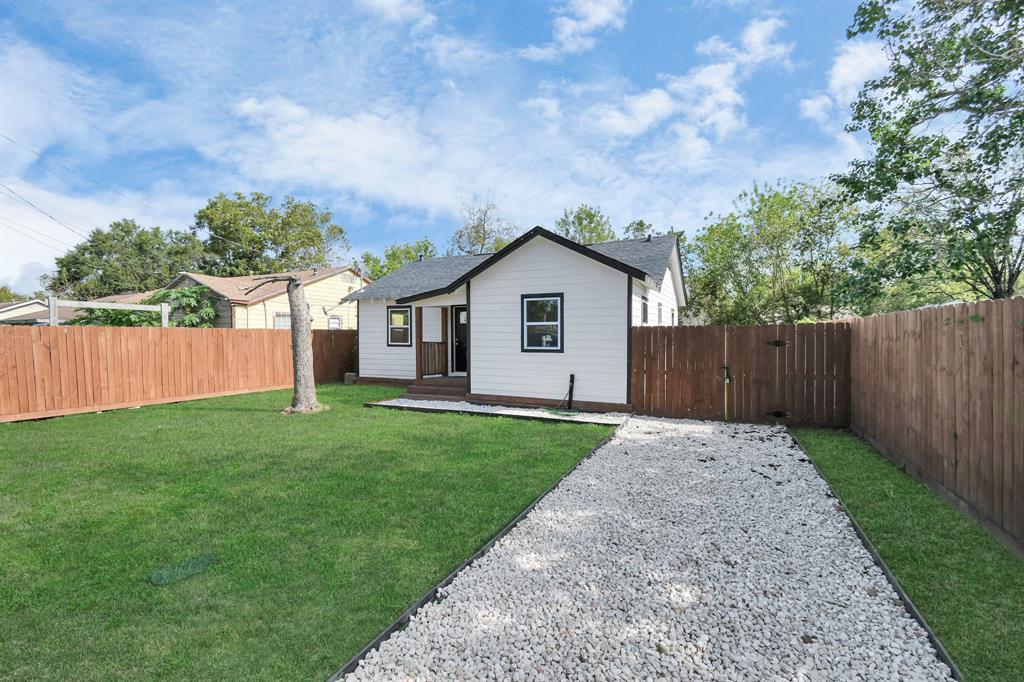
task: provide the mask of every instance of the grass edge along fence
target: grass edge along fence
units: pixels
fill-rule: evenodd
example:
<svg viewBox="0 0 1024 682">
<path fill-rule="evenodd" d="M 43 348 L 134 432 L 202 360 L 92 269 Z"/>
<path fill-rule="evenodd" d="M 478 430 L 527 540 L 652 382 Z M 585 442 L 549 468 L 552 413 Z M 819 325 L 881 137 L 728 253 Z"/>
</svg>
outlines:
<svg viewBox="0 0 1024 682">
<path fill-rule="evenodd" d="M 15 421 L 291 387 L 293 379 L 290 330 L 199 329 L 136 327 L 28 327 L 0 326 L 0 422 Z M 355 330 L 313 330 L 314 372 L 318 382 L 340 380 L 345 372 L 355 370 Z"/>
<path fill-rule="evenodd" d="M 893 461 L 1009 537 L 1019 547 L 1024 545 L 1024 297 L 973 303 L 957 303 L 860 318 L 851 322 L 851 428 Z"/>
</svg>

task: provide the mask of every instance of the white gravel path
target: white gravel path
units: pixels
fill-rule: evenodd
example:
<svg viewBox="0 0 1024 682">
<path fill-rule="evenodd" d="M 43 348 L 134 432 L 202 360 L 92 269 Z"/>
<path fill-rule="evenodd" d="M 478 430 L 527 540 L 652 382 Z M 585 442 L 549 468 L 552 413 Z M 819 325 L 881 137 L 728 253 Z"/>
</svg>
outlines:
<svg viewBox="0 0 1024 682">
<path fill-rule="evenodd" d="M 599 413 L 580 412 L 574 415 L 565 415 L 555 414 L 544 409 L 532 408 L 520 408 L 490 405 L 483 405 L 461 401 L 442 401 L 398 398 L 393 400 L 380 401 L 374 404 L 386 406 L 409 407 L 424 410 L 441 412 L 452 411 L 484 413 L 511 416 L 524 416 L 552 421 L 569 421 L 585 423 L 608 424 L 614 425 L 621 424 L 629 418 L 630 414 L 613 412 Z"/>
<path fill-rule="evenodd" d="M 423 607 L 408 626 L 368 655 L 349 679 L 475 680 L 479 679 L 922 680 L 949 679 L 949 669 L 939 661 L 922 628 L 907 613 L 812 466 L 782 428 L 701 422 L 633 418 L 620 428 L 617 437 L 585 462 L 489 552 L 464 571 L 442 593 L 443 599 Z"/>
</svg>

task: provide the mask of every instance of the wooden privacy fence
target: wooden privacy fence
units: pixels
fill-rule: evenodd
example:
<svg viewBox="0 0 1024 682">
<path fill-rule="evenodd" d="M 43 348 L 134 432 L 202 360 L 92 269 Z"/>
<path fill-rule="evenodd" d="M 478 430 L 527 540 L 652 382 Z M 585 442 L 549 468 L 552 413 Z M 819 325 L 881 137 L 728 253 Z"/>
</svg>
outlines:
<svg viewBox="0 0 1024 682">
<path fill-rule="evenodd" d="M 289 331 L 260 330 L 103 327 L 24 327 L 0 326 L 0 421 L 12 421 L 289 387 L 293 378 Z M 332 381 L 354 368 L 355 331 L 315 331 L 314 336 L 314 366 L 318 381 Z"/>
<path fill-rule="evenodd" d="M 632 332 L 631 402 L 638 414 L 686 418 L 840 426 L 849 424 L 850 348 L 850 324 L 843 322 L 792 325 L 672 327 L 635 327 Z"/>
<path fill-rule="evenodd" d="M 1020 542 L 1024 544 L 1024 297 L 1006 300 L 939 306 L 858 319 L 852 322 L 852 428 L 910 471 L 958 500 Z"/>
</svg>

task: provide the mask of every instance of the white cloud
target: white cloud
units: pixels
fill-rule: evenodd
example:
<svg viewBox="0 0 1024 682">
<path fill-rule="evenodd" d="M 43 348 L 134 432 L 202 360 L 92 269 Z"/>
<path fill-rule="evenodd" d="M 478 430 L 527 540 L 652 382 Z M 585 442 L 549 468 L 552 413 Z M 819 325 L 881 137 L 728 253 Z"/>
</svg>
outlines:
<svg viewBox="0 0 1024 682">
<path fill-rule="evenodd" d="M 842 44 L 838 51 L 829 75 L 829 90 L 837 105 L 845 107 L 855 100 L 864 82 L 881 76 L 887 71 L 889 62 L 880 41 L 871 40 L 854 40 Z"/>
<path fill-rule="evenodd" d="M 464 38 L 454 35 L 445 35 L 435 34 L 425 41 L 424 45 L 437 65 L 444 70 L 455 71 L 465 71 L 474 70 L 492 63 L 500 59 L 499 55 L 477 40 Z"/>
<path fill-rule="evenodd" d="M 596 44 L 595 33 L 613 30 L 622 30 L 625 25 L 625 19 L 629 6 L 625 0 L 570 0 L 553 22 L 553 41 L 543 46 L 531 45 L 518 51 L 519 56 L 531 61 L 552 61 L 565 54 L 577 54 L 592 49 Z"/>
<path fill-rule="evenodd" d="M 412 24 L 418 29 L 426 29 L 436 24 L 436 17 L 422 0 L 358 0 L 358 4 L 371 13 L 387 21 L 395 23 Z"/>
<path fill-rule="evenodd" d="M 776 17 L 752 19 L 741 33 L 738 45 L 733 45 L 717 35 L 703 41 L 696 48 L 699 54 L 720 58 L 716 62 L 693 68 L 681 76 L 665 76 L 667 89 L 679 98 L 683 104 L 682 109 L 688 121 L 702 129 L 710 131 L 720 140 L 745 129 L 748 124 L 743 109 L 745 102 L 741 87 L 758 68 L 774 64 L 788 67 L 793 44 L 779 41 L 777 34 L 785 27 L 785 23 Z"/>
<path fill-rule="evenodd" d="M 824 126 L 829 122 L 832 113 L 833 103 L 830 97 L 824 94 L 817 95 L 803 99 L 799 103 L 799 107 L 801 116 Z"/>
<path fill-rule="evenodd" d="M 889 63 L 881 42 L 869 39 L 859 39 L 842 43 L 837 50 L 828 76 L 827 93 L 819 92 L 799 102 L 801 116 L 813 121 L 825 130 L 834 132 L 841 128 L 849 113 L 849 105 L 854 101 L 865 82 L 880 77 L 887 72 Z"/>
<path fill-rule="evenodd" d="M 561 110 L 561 106 L 559 100 L 553 97 L 534 97 L 526 99 L 522 102 L 522 106 L 526 109 L 536 111 L 543 119 L 549 123 L 554 123 L 560 120 L 562 115 Z"/>
<path fill-rule="evenodd" d="M 675 112 L 677 105 L 671 96 L 663 89 L 657 88 L 638 95 L 625 97 L 622 106 L 600 105 L 592 109 L 589 115 L 597 128 L 614 136 L 631 137 L 641 135 L 653 126 L 663 121 Z"/>
<path fill-rule="evenodd" d="M 785 22 L 774 16 L 752 19 L 744 29 L 740 37 L 739 46 L 735 46 L 716 35 L 698 43 L 696 49 L 698 53 L 714 57 L 721 57 L 741 65 L 754 66 L 764 63 L 774 62 L 789 67 L 789 56 L 794 48 L 794 44 L 777 41 L 777 33 L 786 26 Z"/>
</svg>

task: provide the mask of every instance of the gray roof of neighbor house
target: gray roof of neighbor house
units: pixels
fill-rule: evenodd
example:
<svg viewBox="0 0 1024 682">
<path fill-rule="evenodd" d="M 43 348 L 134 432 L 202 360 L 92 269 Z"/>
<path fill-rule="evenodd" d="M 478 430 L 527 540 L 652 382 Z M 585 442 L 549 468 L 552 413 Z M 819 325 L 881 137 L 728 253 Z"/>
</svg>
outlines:
<svg viewBox="0 0 1024 682">
<path fill-rule="evenodd" d="M 676 243 L 676 237 L 672 235 L 610 242 L 583 246 L 538 227 L 528 232 L 497 253 L 476 255 L 437 257 L 412 262 L 344 298 L 345 301 L 375 299 L 400 299 L 418 296 L 432 292 L 441 293 L 477 268 L 482 268 L 536 236 L 543 236 L 614 267 L 621 267 L 635 275 L 642 274 L 649 276 L 660 287 Z"/>
</svg>

